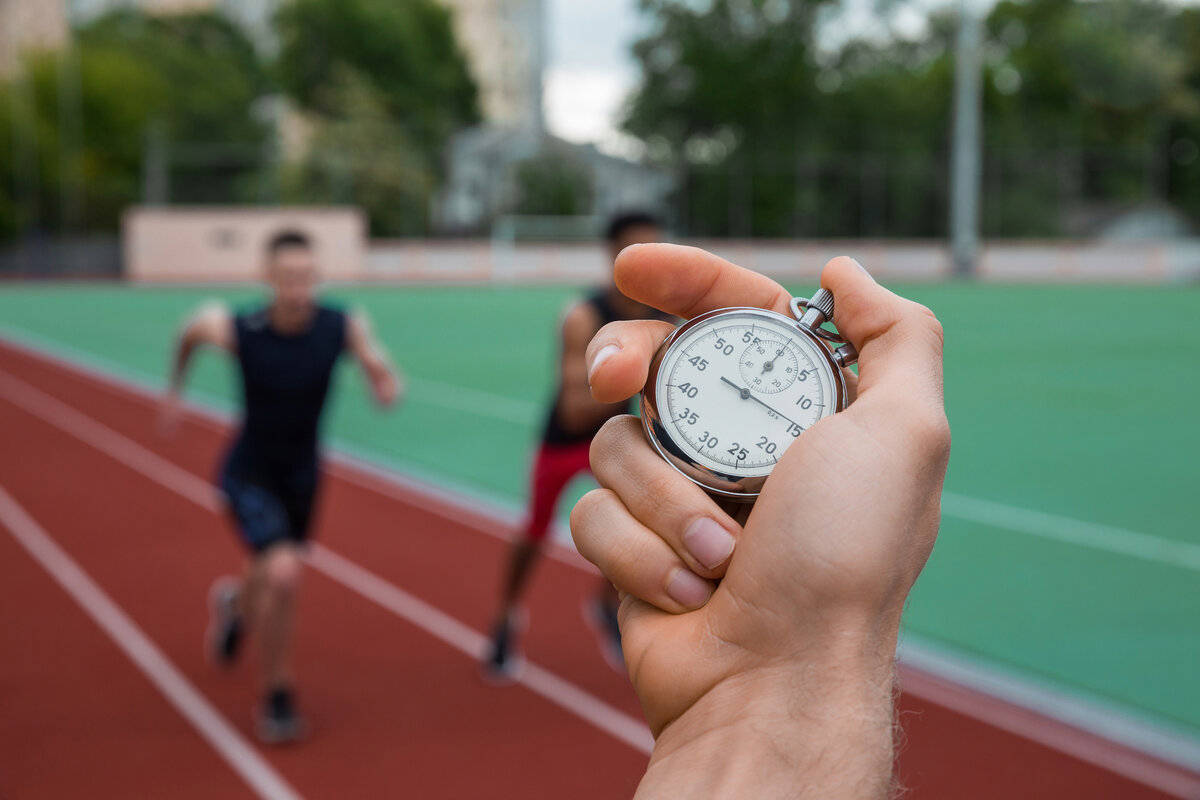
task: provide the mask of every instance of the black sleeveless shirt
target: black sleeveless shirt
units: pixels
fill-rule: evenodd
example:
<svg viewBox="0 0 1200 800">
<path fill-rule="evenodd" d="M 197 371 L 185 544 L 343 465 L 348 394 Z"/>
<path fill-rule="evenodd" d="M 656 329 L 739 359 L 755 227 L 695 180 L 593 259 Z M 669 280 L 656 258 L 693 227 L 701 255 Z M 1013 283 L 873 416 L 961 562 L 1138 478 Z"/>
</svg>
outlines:
<svg viewBox="0 0 1200 800">
<path fill-rule="evenodd" d="M 574 444 L 591 440 L 607 420 L 602 420 L 584 430 L 570 431 L 563 427 L 559 419 L 561 399 L 561 384 L 548 413 L 543 430 L 543 440 L 544 444 L 559 445 Z M 599 319 L 599 327 L 623 319 L 615 310 L 609 301 L 606 292 L 599 291 L 590 295 L 583 301 L 594 309 Z M 614 416 L 627 412 L 622 409 L 613 412 Z"/>
<path fill-rule="evenodd" d="M 236 315 L 234 321 L 245 411 L 239 443 L 245 454 L 273 461 L 284 461 L 315 454 L 321 414 L 325 404 L 333 368 L 345 345 L 347 319 L 343 311 L 318 305 L 308 330 L 292 335 L 279 334 L 271 327 L 267 308 Z"/>
</svg>

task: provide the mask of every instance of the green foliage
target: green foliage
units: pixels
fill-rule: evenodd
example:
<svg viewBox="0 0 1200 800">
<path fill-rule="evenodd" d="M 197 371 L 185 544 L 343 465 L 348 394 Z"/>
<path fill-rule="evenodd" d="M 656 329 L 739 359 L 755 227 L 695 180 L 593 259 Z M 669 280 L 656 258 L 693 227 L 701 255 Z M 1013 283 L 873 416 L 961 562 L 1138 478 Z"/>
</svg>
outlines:
<svg viewBox="0 0 1200 800">
<path fill-rule="evenodd" d="M 265 87 L 265 74 L 249 41 L 236 26 L 216 14 L 203 13 L 153 17 L 127 11 L 106 15 L 77 32 L 76 48 L 56 53 L 34 53 L 27 56 L 16 82 L 0 89 L 0 95 L 17 96 L 18 103 L 4 102 L 0 117 L 0 142 L 8 142 L 0 159 L 0 178 L 6 177 L 4 188 L 20 186 L 24 194 L 12 195 L 0 190 L 0 237 L 11 236 L 33 224 L 44 232 L 61 226 L 62 191 L 78 193 L 85 218 L 71 222 L 88 230 L 116 230 L 122 209 L 139 198 L 144 143 L 150 126 L 157 126 L 166 141 L 204 141 L 257 147 L 268 133 L 254 115 L 254 103 Z M 208 176 L 219 183 L 215 193 L 234 199 L 238 174 Z M 9 163 L 14 133 L 22 152 L 28 151 L 34 164 Z M 60 129 L 63 108 L 77 107 L 79 128 Z M 37 197 L 30 197 L 33 184 L 14 172 L 36 176 Z M 60 97 L 60 91 L 67 88 L 78 100 Z"/>
<path fill-rule="evenodd" d="M 374 234 L 391 235 L 425 232 L 429 205 L 441 175 L 443 147 L 454 132 L 479 121 L 477 90 L 455 40 L 449 11 L 433 0 L 291 0 L 281 8 L 275 21 L 282 48 L 275 68 L 281 85 L 299 106 L 309 113 L 317 131 L 308 160 L 293 171 L 288 182 L 290 197 L 320 196 L 331 184 L 342 195 L 352 191 L 354 200 L 368 211 Z"/>
<path fill-rule="evenodd" d="M 820 2 L 800 0 L 713 0 L 704 4 L 672 0 L 643 0 L 642 6 L 654 21 L 650 34 L 634 46 L 643 81 L 628 108 L 623 127 L 646 142 L 650 159 L 678 169 L 686 176 L 676 201 L 686 231 L 709 235 L 934 236 L 945 235 L 956 16 L 946 11 L 933 15 L 921 36 L 846 41 L 833 50 L 817 48 Z M 1200 218 L 1200 11 L 1157 0 L 1003 0 L 987 17 L 984 53 L 985 235 L 1056 235 L 1068 230 L 1065 218 L 1074 210 L 1166 199 Z"/>
<path fill-rule="evenodd" d="M 515 213 L 526 215 L 578 215 L 587 213 L 592 205 L 593 186 L 590 174 L 585 167 L 566 155 L 549 152 L 540 156 L 522 161 L 515 165 L 518 195 Z"/>
<path fill-rule="evenodd" d="M 284 180 L 284 194 L 291 202 L 341 202 L 358 204 L 366 210 L 372 230 L 385 235 L 419 235 L 428 229 L 429 200 L 437 181 L 433 164 L 414 143 L 411 133 L 389 113 L 384 99 L 374 84 L 352 69 L 336 67 L 316 98 L 330 114 L 315 128 L 305 160 L 288 168 Z"/>
</svg>

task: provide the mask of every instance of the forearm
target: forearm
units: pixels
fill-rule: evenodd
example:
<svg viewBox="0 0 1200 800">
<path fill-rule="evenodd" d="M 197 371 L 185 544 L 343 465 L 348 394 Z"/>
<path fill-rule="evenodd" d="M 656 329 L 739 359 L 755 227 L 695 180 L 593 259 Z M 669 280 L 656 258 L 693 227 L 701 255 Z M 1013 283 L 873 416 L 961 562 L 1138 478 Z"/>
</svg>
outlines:
<svg viewBox="0 0 1200 800">
<path fill-rule="evenodd" d="M 184 335 L 180 337 L 176 345 L 172 361 L 168 389 L 172 392 L 177 394 L 182 392 L 185 382 L 192 355 L 195 349 L 195 343 L 190 336 Z"/>
<path fill-rule="evenodd" d="M 846 800 L 883 800 L 891 795 L 894 748 L 894 666 L 889 654 L 865 659 L 836 659 L 824 664 L 799 660 L 792 666 L 742 674 L 713 688 L 660 734 L 646 774 L 636 795 L 638 799 L 665 798 L 839 798 Z"/>
</svg>

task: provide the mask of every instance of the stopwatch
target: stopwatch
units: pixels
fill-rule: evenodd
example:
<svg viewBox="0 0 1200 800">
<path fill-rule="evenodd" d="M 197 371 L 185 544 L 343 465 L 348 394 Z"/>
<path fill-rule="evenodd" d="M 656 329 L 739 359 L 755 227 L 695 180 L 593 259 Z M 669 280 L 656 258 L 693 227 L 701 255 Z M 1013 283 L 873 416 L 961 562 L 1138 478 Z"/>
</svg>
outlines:
<svg viewBox="0 0 1200 800">
<path fill-rule="evenodd" d="M 793 317 L 760 308 L 740 307 L 717 309 L 690 319 L 670 334 L 655 353 L 642 397 L 642 425 L 652 445 L 669 464 L 716 497 L 752 503 L 783 454 L 816 422 L 846 408 L 847 394 L 842 369 L 856 362 L 856 350 L 823 324 L 833 316 L 833 294 L 822 288 L 810 298 L 793 298 L 790 304 Z"/>
</svg>

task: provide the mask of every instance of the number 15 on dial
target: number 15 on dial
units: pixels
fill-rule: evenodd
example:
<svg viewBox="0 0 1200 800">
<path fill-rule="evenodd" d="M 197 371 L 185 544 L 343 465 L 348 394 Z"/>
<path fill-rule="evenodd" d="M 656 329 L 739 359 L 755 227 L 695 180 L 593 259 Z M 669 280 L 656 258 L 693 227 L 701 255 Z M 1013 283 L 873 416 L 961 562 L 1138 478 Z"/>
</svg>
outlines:
<svg viewBox="0 0 1200 800">
<path fill-rule="evenodd" d="M 695 317 L 678 328 L 662 343 L 652 362 L 642 401 L 642 419 L 645 432 L 658 453 L 680 472 L 716 496 L 752 502 L 783 453 L 815 422 L 846 407 L 846 388 L 841 368 L 853 364 L 857 356 L 852 346 L 841 341 L 835 333 L 820 326 L 833 315 L 833 295 L 823 288 L 810 300 L 798 297 L 792 301 L 793 318 L 758 308 L 723 308 Z"/>
</svg>

